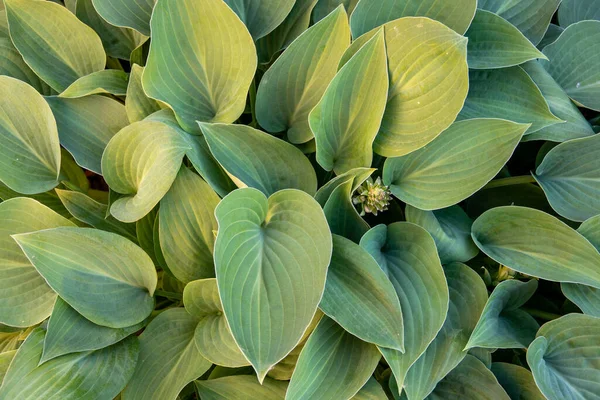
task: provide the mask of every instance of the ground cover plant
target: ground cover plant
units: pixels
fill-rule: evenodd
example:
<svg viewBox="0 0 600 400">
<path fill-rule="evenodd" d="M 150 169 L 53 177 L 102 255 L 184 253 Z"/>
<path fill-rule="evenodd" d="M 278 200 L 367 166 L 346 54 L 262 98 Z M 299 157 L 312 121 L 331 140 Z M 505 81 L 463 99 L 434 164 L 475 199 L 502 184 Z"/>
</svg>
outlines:
<svg viewBox="0 0 600 400">
<path fill-rule="evenodd" d="M 175 400 L 521 399 L 600 400 L 600 135 L 600 0 L 144 0 L 2 0 L 0 16 L 0 400 L 68 399 Z"/>
</svg>

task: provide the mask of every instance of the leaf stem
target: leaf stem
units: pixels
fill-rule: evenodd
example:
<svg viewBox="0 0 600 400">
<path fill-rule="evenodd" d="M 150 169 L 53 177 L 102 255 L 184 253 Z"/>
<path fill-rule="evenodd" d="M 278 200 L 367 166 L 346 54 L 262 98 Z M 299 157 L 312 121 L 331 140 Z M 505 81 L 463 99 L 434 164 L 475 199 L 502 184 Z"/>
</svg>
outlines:
<svg viewBox="0 0 600 400">
<path fill-rule="evenodd" d="M 549 321 L 557 319 L 563 316 L 556 314 L 529 308 L 521 308 L 522 310 L 527 312 L 534 317 L 543 320 Z"/>
<path fill-rule="evenodd" d="M 521 176 L 505 178 L 493 180 L 488 183 L 483 189 L 488 189 L 507 186 L 522 184 L 531 183 L 536 183 L 535 178 L 531 175 L 524 175 L 526 176 Z"/>
<path fill-rule="evenodd" d="M 165 291 L 161 290 L 155 290 L 155 296 L 157 296 L 175 300 L 181 300 L 183 299 L 182 294 L 178 293 Z"/>
</svg>

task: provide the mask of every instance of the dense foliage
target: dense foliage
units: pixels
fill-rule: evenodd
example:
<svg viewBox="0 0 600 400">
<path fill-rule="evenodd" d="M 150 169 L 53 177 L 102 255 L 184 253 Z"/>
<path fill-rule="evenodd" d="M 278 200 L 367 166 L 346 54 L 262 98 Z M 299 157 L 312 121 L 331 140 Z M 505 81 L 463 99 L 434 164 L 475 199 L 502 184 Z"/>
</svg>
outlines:
<svg viewBox="0 0 600 400">
<path fill-rule="evenodd" d="M 383 400 L 387 399 L 430 400 L 589 400 L 600 398 L 600 135 L 600 0 L 311 0 L 0 0 L 0 400 L 219 400 Z"/>
</svg>

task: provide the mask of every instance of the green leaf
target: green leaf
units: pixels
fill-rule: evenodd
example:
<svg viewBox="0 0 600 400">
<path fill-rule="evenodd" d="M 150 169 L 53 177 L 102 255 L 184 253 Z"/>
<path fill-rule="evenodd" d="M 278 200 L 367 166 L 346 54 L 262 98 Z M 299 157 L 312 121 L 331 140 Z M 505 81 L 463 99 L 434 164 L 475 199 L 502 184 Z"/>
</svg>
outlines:
<svg viewBox="0 0 600 400">
<path fill-rule="evenodd" d="M 528 348 L 527 355 L 527 361 L 532 371 L 535 382 L 545 397 L 550 400 L 575 399 L 588 399 L 597 398 L 600 391 L 600 361 L 597 357 L 600 327 L 600 319 L 590 316 L 578 314 L 570 314 L 547 323 L 540 328 L 535 339 Z"/>
<path fill-rule="evenodd" d="M 139 245 L 151 258 L 154 264 L 157 265 L 159 264 L 156 258 L 156 255 L 154 251 L 154 240 L 153 231 L 155 222 L 157 219 L 158 210 L 158 206 L 157 206 L 141 219 L 135 222 L 136 228 L 136 232 L 137 240 Z"/>
<path fill-rule="evenodd" d="M 215 158 L 241 187 L 252 187 L 258 189 L 268 196 L 282 189 L 299 189 L 313 196 L 317 189 L 317 177 L 310 162 L 303 153 L 292 145 L 284 141 L 266 133 L 245 125 L 207 124 L 202 122 L 200 125 L 211 151 Z"/>
<path fill-rule="evenodd" d="M 0 123 L 0 136 L 3 144 L 0 148 L 0 180 L 10 188 L 20 193 L 29 194 L 40 193 L 54 188 L 58 183 L 58 178 L 60 167 L 60 150 L 59 139 L 55 121 L 50 108 L 39 93 L 26 83 L 7 76 L 0 76 L 0 109 L 2 116 Z"/>
<path fill-rule="evenodd" d="M 562 0 L 478 0 L 478 8 L 493 12 L 505 19 L 520 30 L 535 46 L 540 42 L 549 26 L 551 20 L 561 1 Z"/>
<path fill-rule="evenodd" d="M 375 345 L 364 342 L 350 334 L 328 317 L 324 317 L 311 335 L 301 353 L 295 370 L 292 376 L 286 396 L 287 400 L 313 399 L 317 396 L 321 398 L 346 400 L 352 398 L 365 384 L 375 369 L 381 357 Z"/>
<path fill-rule="evenodd" d="M 484 308 L 488 296 L 487 289 L 483 281 L 476 272 L 466 265 L 459 263 L 453 263 L 445 267 L 449 291 L 449 307 L 445 322 L 436 337 L 426 350 L 410 368 L 407 375 L 404 388 L 408 399 L 424 399 L 434 390 L 437 383 L 441 380 L 461 362 L 468 353 L 464 348 Z"/>
<path fill-rule="evenodd" d="M 518 365 L 500 362 L 492 363 L 491 369 L 502 387 L 503 387 L 511 399 L 532 400 L 545 400 L 545 398 L 540 391 L 536 384 L 530 371 Z"/>
<path fill-rule="evenodd" d="M 215 278 L 190 281 L 185 287 L 183 294 L 183 299 L 186 310 L 193 316 L 199 319 L 194 337 L 197 348 L 204 358 L 215 364 L 232 368 L 250 365 L 233 338 L 229 327 L 224 315 Z"/>
<path fill-rule="evenodd" d="M 334 170 L 336 174 L 341 174 L 353 168 L 371 166 L 373 157 L 372 146 L 380 126 L 386 105 L 388 89 L 387 59 L 382 29 L 364 45 L 341 69 L 335 76 L 319 102 L 309 115 L 309 123 L 316 140 L 316 160 L 327 171 Z"/>
<path fill-rule="evenodd" d="M 351 25 L 353 37 L 357 38 L 373 29 L 390 21 L 405 17 L 427 17 L 439 21 L 460 34 L 465 33 L 470 25 L 476 10 L 477 4 L 477 0 L 462 0 L 447 2 L 442 2 L 435 0 L 361 0 L 351 16 Z"/>
<path fill-rule="evenodd" d="M 558 20 L 562 28 L 578 22 L 586 20 L 600 20 L 600 2 L 596 0 L 579 1 L 575 0 L 563 0 L 558 10 Z"/>
<path fill-rule="evenodd" d="M 75 400 L 84 398 L 103 399 L 111 399 L 118 395 L 132 376 L 138 357 L 139 349 L 137 337 L 132 337 L 100 350 L 75 353 L 56 358 L 37 366 L 41 356 L 45 333 L 41 328 L 37 328 L 31 334 L 16 354 L 5 376 L 3 384 L 0 388 L 0 398 L 7 399 L 47 399 L 54 398 L 68 400 Z"/>
<path fill-rule="evenodd" d="M 290 12 L 295 3 L 295 0 L 256 0 L 252 1 L 242 0 L 224 0 L 227 5 L 235 12 L 246 26 L 255 41 L 267 35 L 281 24 Z"/>
<path fill-rule="evenodd" d="M 550 62 L 545 62 L 544 66 L 556 81 L 574 101 L 586 107 L 599 112 L 600 110 L 600 21 L 583 21 L 571 25 L 564 31 L 556 41 L 544 48 L 544 53 L 548 58 Z"/>
<path fill-rule="evenodd" d="M 191 132 L 198 132 L 196 121 L 233 123 L 244 111 L 247 94 L 256 69 L 257 57 L 252 38 L 243 24 L 234 12 L 221 0 L 180 0 L 175 2 L 171 1 L 159 1 L 154 10 L 151 23 L 153 32 L 148 59 L 142 78 L 144 90 L 149 97 L 165 102 L 174 110 L 178 120 L 183 128 Z M 165 64 L 165 57 L 172 61 Z"/>
<path fill-rule="evenodd" d="M 128 124 L 124 106 L 117 101 L 107 97 L 94 95 L 77 99 L 69 99 L 57 97 L 46 97 L 46 101 L 50 107 L 55 117 L 61 144 L 71 153 L 79 165 L 96 173 L 101 174 L 101 161 L 102 155 L 107 145 L 113 136 Z"/>
<path fill-rule="evenodd" d="M 383 171 L 383 180 L 395 196 L 407 203 L 423 210 L 433 210 L 452 206 L 467 198 L 480 189 L 496 175 L 510 158 L 528 126 L 498 119 L 474 119 L 454 123 L 429 145 L 403 157 L 391 158 L 386 160 Z"/>
<path fill-rule="evenodd" d="M 117 329 L 96 325 L 85 318 L 58 296 L 53 311 L 48 323 L 48 327 L 44 341 L 43 353 L 40 360 L 40 364 L 64 355 L 79 352 L 99 350 L 119 342 L 128 336 L 143 328 L 144 322 L 129 327 Z"/>
<path fill-rule="evenodd" d="M 0 34 L 0 75 L 6 75 L 20 80 L 29 84 L 42 94 L 47 95 L 51 94 L 52 90 L 46 83 L 37 76 L 25 62 L 22 57 L 13 44 L 8 33 L 8 26 L 6 26 L 7 32 Z M 6 11 L 0 13 L 0 20 L 2 19 L 6 20 Z"/>
<path fill-rule="evenodd" d="M 529 134 L 551 125 L 565 122 L 552 114 L 547 103 L 538 87 L 524 70 L 517 66 L 503 69 L 476 71 L 472 70 L 469 74 L 469 94 L 457 120 L 480 118 L 498 118 L 531 125 L 525 134 Z"/>
<path fill-rule="evenodd" d="M 335 190 L 349 179 L 352 179 L 351 192 L 353 192 L 377 169 L 371 168 L 356 168 L 332 179 L 320 188 L 315 195 L 315 198 L 323 208 Z"/>
<path fill-rule="evenodd" d="M 467 199 L 467 214 L 472 218 L 477 218 L 486 211 L 495 207 L 513 205 L 534 208 L 551 214 L 553 211 L 549 204 L 543 191 L 539 186 L 532 184 L 518 184 L 509 186 L 501 186 L 493 188 L 485 188 L 475 194 Z"/>
<path fill-rule="evenodd" d="M 420 357 L 442 328 L 449 307 L 449 291 L 445 276 L 437 254 L 434 240 L 424 229 L 411 223 L 397 222 L 388 226 L 378 225 L 365 234 L 359 244 L 372 255 L 391 281 L 398 295 L 403 312 L 405 353 L 389 349 L 379 348 L 392 370 L 398 387 L 402 388 L 410 366 Z"/>
<path fill-rule="evenodd" d="M 533 295 L 538 287 L 537 281 L 533 279 L 527 282 L 523 282 L 516 280 L 505 280 L 495 287 L 489 298 L 477 325 L 464 349 L 477 347 L 488 348 L 527 348 L 534 338 L 539 326 L 535 319 L 526 312 L 520 309 Z"/>
<path fill-rule="evenodd" d="M 18 197 L 25 197 L 33 199 L 49 208 L 54 211 L 58 214 L 68 219 L 71 218 L 71 214 L 66 209 L 63 205 L 59 198 L 56 194 L 54 190 L 38 194 L 31 195 L 25 196 L 8 188 L 8 187 L 0 181 L 0 199 L 7 200 Z"/>
<path fill-rule="evenodd" d="M 537 168 L 534 177 L 544 191 L 552 208 L 560 215 L 574 221 L 583 221 L 600 213 L 600 199 L 598 195 L 600 188 L 600 161 L 596 155 L 600 149 L 600 136 L 593 135 L 587 138 L 574 139 L 560 144 L 548 152 L 543 161 Z"/>
<path fill-rule="evenodd" d="M 374 377 L 371 377 L 355 396 L 352 397 L 352 400 L 387 400 L 387 397 L 383 389 Z"/>
<path fill-rule="evenodd" d="M 465 262 L 476 256 L 480 252 L 471 237 L 471 227 L 473 222 L 465 212 L 458 206 L 454 206 L 447 208 L 434 211 L 424 211 L 414 207 L 407 205 L 405 211 L 406 217 L 406 221 L 420 226 L 427 230 L 433 238 L 442 264 L 448 264 L 452 262 Z"/>
<path fill-rule="evenodd" d="M 537 46 L 537 48 L 541 50 L 551 43 L 553 43 L 560 35 L 564 30 L 565 29 L 561 27 L 552 23 L 549 26 L 547 31 L 542 40 Z"/>
<path fill-rule="evenodd" d="M 467 355 L 459 365 L 454 369 L 440 382 L 432 393 L 427 398 L 427 400 L 444 400 L 456 398 L 465 399 L 490 400 L 510 400 L 510 398 L 489 369 L 480 361 L 471 355 Z"/>
<path fill-rule="evenodd" d="M 176 177 L 181 165 L 185 152 L 189 150 L 188 144 L 176 130 L 165 123 L 154 121 L 140 121 L 126 127 L 117 133 L 109 142 L 102 156 L 102 171 L 105 179 L 111 189 L 126 196 L 120 198 L 111 204 L 110 211 L 114 217 L 124 222 L 135 222 L 148 213 L 168 191 Z"/>
<path fill-rule="evenodd" d="M 89 74 L 78 79 L 62 92 L 58 97 L 67 98 L 78 98 L 95 94 L 109 94 L 121 96 L 125 96 L 127 90 L 129 75 L 123 71 L 111 69 L 107 69 Z"/>
<path fill-rule="evenodd" d="M 131 123 L 137 122 L 142 120 L 148 116 L 161 109 L 160 104 L 156 101 L 147 97 L 142 86 L 142 75 L 145 68 L 133 63 L 128 83 L 125 101 L 125 106 L 128 118 Z"/>
<path fill-rule="evenodd" d="M 233 399 L 246 400 L 254 399 L 269 400 L 281 400 L 285 398 L 287 386 L 287 382 L 278 381 L 268 378 L 261 384 L 257 381 L 256 377 L 245 375 L 238 375 L 206 380 L 196 380 L 195 384 L 199 394 L 203 400 L 229 400 Z"/>
<path fill-rule="evenodd" d="M 150 36 L 150 21 L 153 8 L 156 0 L 92 0 L 94 6 L 100 16 L 113 25 L 121 27 L 130 27 L 147 36 Z"/>
<path fill-rule="evenodd" d="M 214 242 L 213 232 L 218 228 L 214 213 L 215 208 L 220 200 L 211 187 L 197 175 L 186 168 L 182 167 L 170 189 L 160 202 L 160 209 L 159 216 L 160 220 L 159 231 L 160 244 L 163 254 L 171 272 L 177 279 L 184 283 L 203 278 L 214 277 L 214 269 L 212 253 Z M 197 199 L 202 199 L 201 203 Z"/>
<path fill-rule="evenodd" d="M 503 18 L 493 13 L 479 9 L 476 13 L 472 23 L 465 35 L 469 38 L 468 47 L 468 63 L 470 69 L 491 69 L 514 66 L 538 58 L 547 59 L 517 28 Z"/>
<path fill-rule="evenodd" d="M 540 62 L 533 61 L 525 63 L 521 66 L 538 87 L 546 100 L 552 113 L 566 122 L 548 126 L 534 133 L 528 135 L 524 137 L 524 141 L 537 140 L 549 140 L 555 142 L 562 142 L 573 139 L 590 136 L 594 134 L 592 127 L 578 109 L 571 101 L 568 95 L 544 68 Z"/>
<path fill-rule="evenodd" d="M 79 20 L 65 8 L 58 4 L 47 1 L 31 0 L 5 0 L 11 38 L 15 46 L 22 55 L 25 61 L 35 73 L 56 91 L 62 91 L 79 78 L 104 69 L 106 61 L 106 56 L 100 38 L 92 29 Z"/>
<path fill-rule="evenodd" d="M 262 382 L 269 369 L 286 356 L 299 342 L 315 313 L 324 289 L 327 267 L 331 258 L 332 240 L 323 212 L 317 202 L 304 192 L 291 189 L 278 192 L 268 198 L 255 188 L 238 189 L 225 197 L 217 207 L 215 212 L 219 226 L 214 253 L 217 280 L 224 312 L 234 337 L 245 356 L 251 362 Z M 238 273 L 242 264 L 245 274 Z M 268 299 L 279 299 L 275 304 Z M 264 341 L 265 335 L 272 340 Z"/>
<path fill-rule="evenodd" d="M 551 281 L 578 283 L 600 288 L 600 272 L 597 267 L 600 263 L 600 254 L 584 237 L 556 218 L 541 211 L 516 206 L 494 208 L 482 214 L 473 224 L 472 233 L 473 238 L 478 247 L 491 258 L 505 266 L 525 274 Z"/>
<path fill-rule="evenodd" d="M 90 188 L 90 183 L 83 169 L 79 166 L 77 164 L 69 152 L 62 148 L 61 149 L 61 169 L 59 179 L 64 186 L 76 190 L 83 192 L 88 192 Z"/>
<path fill-rule="evenodd" d="M 312 15 L 312 21 L 315 23 L 319 21 L 324 18 L 338 7 L 340 4 L 343 5 L 348 15 L 350 16 L 355 8 L 359 0 L 318 0 L 313 10 Z"/>
<path fill-rule="evenodd" d="M 27 327 L 40 323 L 51 314 L 56 297 L 54 292 L 37 272 L 10 235 L 41 230 L 61 226 L 75 226 L 71 222 L 35 200 L 28 198 L 14 198 L 0 202 L 0 218 L 3 222 L 0 226 L 0 289 L 0 323 L 18 327 Z"/>
<path fill-rule="evenodd" d="M 134 242 L 137 242 L 136 229 L 135 225 L 122 223 L 111 216 L 106 217 L 106 213 L 108 208 L 105 204 L 100 203 L 85 194 L 80 192 L 56 189 L 56 192 L 64 205 L 71 214 L 78 220 L 96 228 L 102 230 L 118 234 Z"/>
<path fill-rule="evenodd" d="M 122 394 L 122 400 L 175 400 L 182 389 L 190 382 L 198 378 L 210 368 L 211 363 L 203 358 L 198 351 L 194 342 L 194 331 L 198 323 L 198 319 L 190 315 L 183 308 L 175 308 L 164 311 L 153 320 L 139 337 L 140 347 L 140 356 L 133 376 Z"/>
<path fill-rule="evenodd" d="M 35 232 L 12 235 L 27 257 L 50 286 L 54 290 L 70 305 L 83 316 L 96 324 L 116 328 L 128 327 L 141 322 L 150 314 L 154 307 L 153 295 L 157 282 L 156 272 L 150 258 L 138 247 L 128 240 L 116 234 L 88 228 L 62 227 Z"/>
<path fill-rule="evenodd" d="M 339 7 L 328 16 L 307 30 L 294 41 L 265 73 L 258 88 L 256 103 L 256 116 L 260 125 L 270 133 L 287 132 L 288 141 L 297 144 L 308 142 L 313 138 L 308 119 L 309 114 L 320 100 L 337 71 L 338 64 L 344 52 L 350 43 L 348 20 L 343 7 Z"/>
<path fill-rule="evenodd" d="M 336 180 L 335 187 L 329 196 L 323 208 L 327 220 L 332 233 L 338 235 L 345 237 L 357 243 L 359 242 L 361 238 L 370 228 L 369 224 L 360 216 L 353 203 L 352 198 L 352 194 L 355 189 L 355 185 L 359 179 L 371 174 L 371 170 L 363 174 L 357 176 L 353 176 L 353 172 L 358 170 L 348 171 L 348 175 L 340 175 L 346 179 L 337 181 Z"/>
<path fill-rule="evenodd" d="M 363 248 L 349 240 L 337 235 L 333 235 L 333 252 L 327 275 L 327 279 L 324 294 L 319 306 L 322 311 L 339 324 L 347 331 L 358 338 L 385 348 L 395 349 L 404 352 L 404 332 L 402 312 L 394 286 L 372 257 Z"/>
<path fill-rule="evenodd" d="M 1 385 L 5 375 L 16 353 L 16 350 L 9 350 L 11 351 L 7 351 L 0 353 L 0 385 Z"/>
</svg>

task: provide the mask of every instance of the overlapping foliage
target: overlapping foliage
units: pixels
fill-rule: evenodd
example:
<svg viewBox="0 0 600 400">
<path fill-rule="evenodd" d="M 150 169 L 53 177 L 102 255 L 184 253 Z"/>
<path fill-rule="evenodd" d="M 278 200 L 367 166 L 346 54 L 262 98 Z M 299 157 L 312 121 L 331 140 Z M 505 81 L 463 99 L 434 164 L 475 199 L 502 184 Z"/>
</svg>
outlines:
<svg viewBox="0 0 600 400">
<path fill-rule="evenodd" d="M 600 135 L 600 0 L 63 0 L 2 0 L 0 18 L 0 400 L 69 399 L 174 400 L 525 399 L 600 400 Z"/>
</svg>

